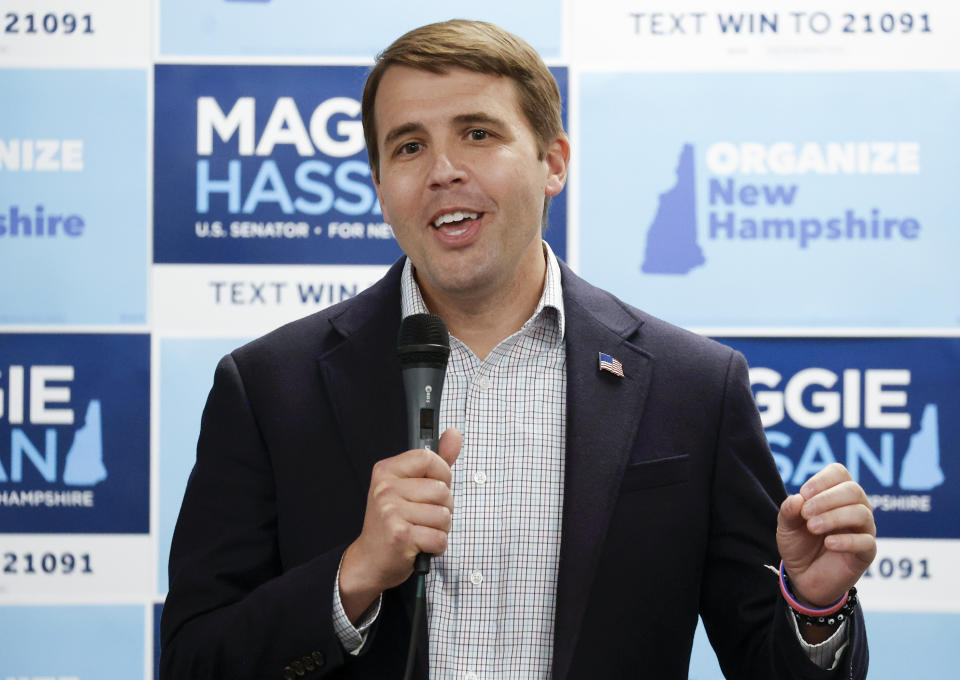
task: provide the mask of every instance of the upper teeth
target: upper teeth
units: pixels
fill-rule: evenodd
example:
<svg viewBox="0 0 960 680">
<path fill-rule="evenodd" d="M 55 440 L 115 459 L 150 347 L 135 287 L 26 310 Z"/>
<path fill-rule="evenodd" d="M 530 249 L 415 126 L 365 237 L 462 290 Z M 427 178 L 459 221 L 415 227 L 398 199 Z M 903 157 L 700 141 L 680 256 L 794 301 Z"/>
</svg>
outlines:
<svg viewBox="0 0 960 680">
<path fill-rule="evenodd" d="M 438 227 L 448 223 L 459 222 L 465 219 L 476 219 L 479 215 L 476 213 L 458 211 L 442 215 L 436 219 L 434 224 Z"/>
</svg>

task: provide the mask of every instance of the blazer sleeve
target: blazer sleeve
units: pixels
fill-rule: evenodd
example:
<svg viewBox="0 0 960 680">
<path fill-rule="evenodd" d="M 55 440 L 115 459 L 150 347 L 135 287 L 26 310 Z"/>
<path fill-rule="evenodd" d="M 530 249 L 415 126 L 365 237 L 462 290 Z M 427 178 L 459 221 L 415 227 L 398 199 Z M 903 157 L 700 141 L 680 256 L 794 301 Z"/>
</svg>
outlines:
<svg viewBox="0 0 960 680">
<path fill-rule="evenodd" d="M 236 680 L 286 677 L 291 669 L 302 668 L 306 678 L 324 676 L 344 664 L 344 652 L 334 632 L 331 615 L 335 577 L 344 546 L 337 547 L 287 571 L 282 565 L 278 550 L 276 494 L 270 456 L 260 432 L 234 359 L 229 355 L 221 359 L 203 415 L 196 462 L 189 479 L 171 547 L 170 566 L 170 590 L 163 611 L 161 626 L 162 644 L 160 676 L 163 680 L 230 678 Z"/>
<path fill-rule="evenodd" d="M 863 620 L 859 608 L 849 626 L 849 643 L 838 666 L 832 671 L 821 669 L 806 656 L 789 624 L 786 606 L 779 593 L 777 576 L 764 565 L 777 565 L 779 560 L 775 537 L 777 512 L 786 494 L 769 450 L 750 388 L 746 361 L 740 353 L 733 351 L 728 369 L 712 484 L 711 525 L 706 567 L 701 592 L 701 613 L 707 633 L 725 676 L 730 679 L 793 678 L 807 680 L 826 680 L 830 678 L 866 678 L 867 648 Z"/>
</svg>

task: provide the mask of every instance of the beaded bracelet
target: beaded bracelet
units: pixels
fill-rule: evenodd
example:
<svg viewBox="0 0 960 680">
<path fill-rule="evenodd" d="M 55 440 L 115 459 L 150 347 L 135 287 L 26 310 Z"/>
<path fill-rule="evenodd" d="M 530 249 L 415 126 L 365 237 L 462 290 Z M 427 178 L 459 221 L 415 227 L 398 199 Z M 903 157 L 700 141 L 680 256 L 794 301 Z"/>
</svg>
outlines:
<svg viewBox="0 0 960 680">
<path fill-rule="evenodd" d="M 794 614 L 798 623 L 808 626 L 832 626 L 838 624 L 851 617 L 857 604 L 857 592 L 855 586 L 834 604 L 825 608 L 814 608 L 803 605 L 791 593 L 788 586 L 789 580 L 782 561 L 779 568 L 780 578 L 780 590 L 782 595 Z"/>
</svg>

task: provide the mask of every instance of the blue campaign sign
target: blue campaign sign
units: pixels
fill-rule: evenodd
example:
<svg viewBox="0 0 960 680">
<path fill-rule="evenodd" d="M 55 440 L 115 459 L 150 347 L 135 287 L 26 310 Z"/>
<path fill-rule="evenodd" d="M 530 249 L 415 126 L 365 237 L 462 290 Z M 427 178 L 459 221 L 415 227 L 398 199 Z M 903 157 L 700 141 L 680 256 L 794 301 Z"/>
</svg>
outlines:
<svg viewBox="0 0 960 680">
<path fill-rule="evenodd" d="M 4 640 L 0 659 L 0 677 L 33 680 L 136 680 L 144 677 L 144 606 L 5 606 L 0 609 L 0 639 Z"/>
<path fill-rule="evenodd" d="M 148 256 L 147 252 L 146 75 L 145 70 L 0 69 L 0 88 L 5 104 L 0 110 L 0 290 L 0 324 L 142 324 L 146 321 Z"/>
<path fill-rule="evenodd" d="M 0 533 L 147 533 L 149 529 L 149 337 L 145 335 L 62 334 L 58 335 L 0 334 L 0 497 Z"/>
<path fill-rule="evenodd" d="M 403 33 L 418 26 L 455 17 L 485 20 L 498 24 L 524 38 L 544 57 L 559 57 L 562 49 L 562 22 L 564 8 L 561 0 L 531 0 L 522 4 L 511 0 L 487 0 L 482 6 L 463 0 L 448 0 L 442 4 L 423 0 L 395 3 L 378 0 L 354 0 L 348 3 L 317 2 L 313 0 L 219 0 L 198 3 L 193 0 L 160 0 L 160 52 L 165 55 L 306 55 L 368 57 L 378 53 Z M 277 30 L 263 30 L 266 25 Z"/>
<path fill-rule="evenodd" d="M 155 144 L 154 259 L 159 263 L 390 264 L 401 252 L 379 209 L 364 147 L 359 99 L 368 68 L 355 66 L 197 66 L 157 65 L 155 75 Z M 566 253 L 566 211 L 564 194 L 554 199 L 547 238 L 560 258 Z M 553 69 L 566 101 L 566 69 Z"/>
<path fill-rule="evenodd" d="M 807 339 L 772 338 L 764 339 L 725 338 L 719 340 L 743 352 L 750 364 L 751 383 L 774 459 L 789 492 L 796 492 L 804 481 L 831 462 L 841 462 L 864 488 L 874 504 L 880 537 L 959 538 L 960 526 L 955 520 L 960 510 L 960 459 L 951 454 L 960 447 L 960 338 L 856 339 L 849 338 Z"/>
<path fill-rule="evenodd" d="M 960 271 L 954 263 L 960 240 L 954 217 L 960 210 L 960 166 L 955 162 L 960 150 L 960 74 L 954 73 L 720 73 L 698 74 L 586 73 L 581 83 L 580 269 L 588 279 L 656 315 L 686 326 L 895 326 L 956 327 L 960 322 Z"/>
</svg>

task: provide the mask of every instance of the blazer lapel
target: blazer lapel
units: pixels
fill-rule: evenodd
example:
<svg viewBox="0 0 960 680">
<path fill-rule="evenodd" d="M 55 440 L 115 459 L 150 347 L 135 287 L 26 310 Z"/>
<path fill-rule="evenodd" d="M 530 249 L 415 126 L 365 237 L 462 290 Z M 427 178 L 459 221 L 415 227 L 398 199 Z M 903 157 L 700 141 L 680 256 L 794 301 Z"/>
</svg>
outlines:
<svg viewBox="0 0 960 680">
<path fill-rule="evenodd" d="M 347 307 L 343 314 L 331 317 L 331 323 L 343 339 L 321 353 L 317 362 L 343 438 L 343 444 L 354 468 L 359 487 L 364 490 L 368 486 L 374 464 L 379 460 L 406 451 L 408 441 L 401 367 L 395 350 L 401 319 L 400 279 L 403 263 L 403 258 L 391 268 L 383 279 L 363 294 L 364 298 Z M 417 651 L 416 676 L 426 680 L 428 672 L 428 650 L 426 616 L 421 617 L 422 639 Z M 412 576 L 392 594 L 402 599 L 408 619 L 412 621 L 416 578 Z"/>
<path fill-rule="evenodd" d="M 407 439 L 401 369 L 396 352 L 396 342 L 401 319 L 399 273 L 403 262 L 394 266 L 383 279 L 363 294 L 340 314 L 331 317 L 331 323 L 342 338 L 321 352 L 318 362 L 329 400 L 337 418 L 344 446 L 354 467 L 360 487 L 367 488 L 373 465 L 379 460 L 405 451 Z"/>
<path fill-rule="evenodd" d="M 564 503 L 555 628 L 553 675 L 554 680 L 565 680 L 576 645 L 582 620 L 588 605 L 593 578 L 613 509 L 619 495 L 620 482 L 643 410 L 653 358 L 629 341 L 638 332 L 641 322 L 607 294 L 585 283 L 564 266 L 563 274 L 567 356 L 567 422 Z M 622 361 L 624 378 L 599 369 L 598 361 L 600 351 Z"/>
</svg>

